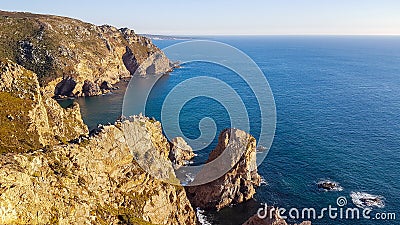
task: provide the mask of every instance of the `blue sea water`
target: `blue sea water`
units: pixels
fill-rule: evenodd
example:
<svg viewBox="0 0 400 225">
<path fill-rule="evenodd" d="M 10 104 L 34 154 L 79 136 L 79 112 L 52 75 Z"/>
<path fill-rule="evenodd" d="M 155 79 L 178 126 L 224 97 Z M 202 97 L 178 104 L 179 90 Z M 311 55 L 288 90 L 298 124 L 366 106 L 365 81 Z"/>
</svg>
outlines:
<svg viewBox="0 0 400 225">
<path fill-rule="evenodd" d="M 385 205 L 384 209 L 374 209 L 373 214 L 377 212 L 394 212 L 398 218 L 390 221 L 329 219 L 313 220 L 313 224 L 400 224 L 400 61 L 400 37 L 346 36 L 259 36 L 257 37 L 203 37 L 232 45 L 250 56 L 261 69 L 267 78 L 275 98 L 277 113 L 277 125 L 274 141 L 267 157 L 259 167 L 259 172 L 268 184 L 257 188 L 256 201 L 237 207 L 225 209 L 218 213 L 210 212 L 206 214 L 213 224 L 240 224 L 263 203 L 289 209 L 293 207 L 299 208 L 312 207 L 320 209 L 331 205 L 335 207 L 337 198 L 343 196 L 347 198 L 347 207 L 355 207 L 350 196 L 351 192 L 364 192 L 385 197 Z M 251 133 L 257 137 L 260 131 L 258 124 L 259 111 L 254 97 L 245 84 L 228 69 L 208 63 L 195 62 L 186 64 L 160 80 L 150 97 L 146 115 L 160 120 L 160 112 L 163 99 L 174 86 L 189 78 L 204 75 L 212 76 L 225 81 L 236 90 L 245 102 L 251 121 Z M 199 134 L 198 122 L 206 116 L 213 118 L 219 131 L 230 125 L 228 113 L 217 101 L 200 97 L 188 102 L 183 108 L 180 114 L 180 126 L 187 137 L 196 138 Z M 98 123 L 112 122 L 121 114 L 122 98 L 121 93 L 77 100 L 81 105 L 84 119 L 92 129 Z M 316 183 L 322 179 L 327 179 L 339 182 L 344 190 L 339 192 L 321 192 L 316 189 Z M 216 140 L 199 154 L 199 160 L 205 160 L 209 151 L 215 146 Z M 153 41 L 161 48 L 180 42 L 169 40 Z"/>
</svg>

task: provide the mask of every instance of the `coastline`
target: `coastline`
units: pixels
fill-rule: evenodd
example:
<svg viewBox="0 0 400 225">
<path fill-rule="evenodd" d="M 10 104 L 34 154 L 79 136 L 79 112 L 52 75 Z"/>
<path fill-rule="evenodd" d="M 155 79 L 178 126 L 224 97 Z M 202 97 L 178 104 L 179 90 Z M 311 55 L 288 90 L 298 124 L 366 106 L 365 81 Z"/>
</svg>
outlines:
<svg viewBox="0 0 400 225">
<path fill-rule="evenodd" d="M 272 222 L 256 216 L 260 206 L 284 209 L 311 207 L 317 209 L 329 206 L 362 210 L 372 209 L 372 218 L 360 221 L 366 225 L 375 225 L 373 215 L 397 212 L 400 207 L 397 168 L 400 157 L 399 147 L 400 84 L 398 77 L 400 67 L 395 64 L 400 57 L 400 36 L 282 35 L 260 36 L 202 36 L 235 47 L 250 57 L 269 81 L 278 110 L 275 138 L 264 162 L 253 166 L 258 149 L 253 142 L 239 142 L 249 135 L 255 139 L 265 132 L 259 126 L 260 103 L 251 88 L 230 69 L 210 63 L 192 62 L 180 67 L 179 63 L 170 61 L 161 48 L 185 39 L 154 35 L 152 40 L 137 34 L 133 30 L 105 25 L 99 26 L 67 17 L 0 11 L 0 44 L 5 47 L 0 50 L 0 104 L 2 108 L 0 119 L 0 224 L 61 223 L 151 224 L 176 225 L 196 224 L 196 216 L 206 224 L 249 225 L 299 223 L 305 220 L 325 224 L 337 222 L 336 218 L 290 218 L 285 221 L 277 217 Z M 246 130 L 234 140 L 236 147 L 246 146 L 247 153 L 242 162 L 233 165 L 225 175 L 202 187 L 180 187 L 178 180 L 185 176 L 185 185 L 193 183 L 196 177 L 191 173 L 173 171 L 185 165 L 197 166 L 223 153 L 229 134 L 241 131 L 227 126 Z M 145 80 L 147 74 L 160 73 L 160 85 L 146 103 L 146 114 L 121 118 L 124 96 L 135 70 Z M 239 119 L 230 113 L 239 109 L 231 93 L 207 83 L 202 87 L 199 83 L 164 102 L 165 98 L 185 81 L 197 76 L 215 78 L 225 82 L 238 95 L 245 106 L 250 128 L 242 128 L 232 120 Z M 207 146 L 195 154 L 190 146 L 204 134 L 213 134 L 204 128 L 215 128 L 215 134 Z M 168 134 L 168 121 L 175 121 L 182 133 Z M 196 89 L 215 92 L 218 99 L 191 93 Z M 164 106 L 181 106 L 178 113 L 168 111 L 162 119 Z M 353 225 L 355 221 L 340 218 L 340 224 Z M 160 171 L 165 181 L 154 176 L 153 171 Z M 141 165 L 140 155 L 150 160 Z M 228 102 L 234 102 L 233 110 L 227 109 Z M 390 219 L 381 224 L 395 224 Z M 215 123 L 205 124 L 209 118 Z M 194 97 L 187 101 L 183 101 L 188 96 Z M 170 118 L 180 117 L 178 122 Z M 215 56 L 211 51 L 204 54 Z"/>
</svg>

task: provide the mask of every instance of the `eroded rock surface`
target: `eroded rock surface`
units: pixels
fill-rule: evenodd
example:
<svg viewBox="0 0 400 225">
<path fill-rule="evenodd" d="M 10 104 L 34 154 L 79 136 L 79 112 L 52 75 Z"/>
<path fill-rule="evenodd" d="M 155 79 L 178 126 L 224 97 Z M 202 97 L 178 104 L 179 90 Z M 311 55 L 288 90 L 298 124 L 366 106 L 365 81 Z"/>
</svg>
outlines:
<svg viewBox="0 0 400 225">
<path fill-rule="evenodd" d="M 7 224 L 21 223 L 26 224 L 47 224 L 57 222 L 61 224 L 84 224 L 88 223 L 101 224 L 143 224 L 147 222 L 151 224 L 196 224 L 195 214 L 186 196 L 184 188 L 157 181 L 140 167 L 134 159 L 135 151 L 129 148 L 122 127 L 137 128 L 132 130 L 130 134 L 141 140 L 136 150 L 141 150 L 141 143 L 152 143 L 150 131 L 139 121 L 124 121 L 111 126 L 105 126 L 98 135 L 78 144 L 71 144 L 50 148 L 46 152 L 40 151 L 32 153 L 17 154 L 11 153 L 0 156 L 0 181 L 1 185 L 0 196 L 0 206 L 4 210 L 0 210 L 0 224 Z"/>
<path fill-rule="evenodd" d="M 210 154 L 208 161 L 215 163 L 204 167 L 196 176 L 194 182 L 204 180 L 213 180 L 213 181 L 202 185 L 186 187 L 188 198 L 194 207 L 199 207 L 203 209 L 221 209 L 227 206 L 240 203 L 251 199 L 255 193 L 255 188 L 260 185 L 260 177 L 257 172 L 256 157 L 256 142 L 255 138 L 243 131 L 238 129 L 227 129 L 221 132 L 217 146 Z M 212 176 L 217 176 L 219 171 L 224 171 L 228 171 L 221 176 L 215 180 Z"/>
<path fill-rule="evenodd" d="M 35 74 L 8 60 L 0 60 L 0 104 L 2 109 L 0 113 L 1 126 L 0 135 L 0 224 L 174 224 L 196 224 L 196 215 L 188 199 L 184 188 L 170 183 L 178 183 L 171 163 L 168 158 L 170 147 L 162 132 L 160 123 L 142 116 L 135 117 L 112 125 L 100 127 L 92 136 L 87 136 L 88 132 L 80 117 L 78 105 L 73 105 L 68 109 L 62 109 L 54 99 L 41 95 L 39 84 Z M 163 182 L 151 175 L 151 170 L 156 171 L 161 169 L 166 172 L 161 173 L 169 183 Z M 157 163 L 150 163 L 147 169 L 137 162 L 141 155 Z"/>
<path fill-rule="evenodd" d="M 82 92 L 84 96 L 96 96 L 102 94 L 102 92 L 98 84 L 95 83 L 89 80 L 85 80 L 82 88 Z"/>
<path fill-rule="evenodd" d="M 97 26 L 74 19 L 58 16 L 45 15 L 26 13 L 0 11 L 0 57 L 5 57 L 14 61 L 37 74 L 42 87 L 49 86 L 50 94 L 58 96 L 84 96 L 83 87 L 86 80 L 99 86 L 105 81 L 112 85 L 118 82 L 121 78 L 130 76 L 140 67 L 139 74 L 144 76 L 147 72 L 161 74 L 171 71 L 171 63 L 162 51 L 153 44 L 150 39 L 137 35 L 134 31 L 127 28 L 119 29 L 109 25 Z M 101 92 L 92 92 L 88 94 L 101 94 Z"/>
<path fill-rule="evenodd" d="M 64 109 L 54 100 L 46 96 L 42 96 L 38 80 L 36 74 L 6 59 L 1 59 L 0 62 L 0 125 L 0 152 L 24 152 L 38 149 L 47 146 L 66 142 L 79 137 L 79 136 L 88 134 L 88 127 L 82 122 L 79 105 L 74 104 L 66 109 Z"/>
<path fill-rule="evenodd" d="M 186 142 L 182 137 L 176 137 L 171 140 L 170 146 L 171 144 L 171 149 L 169 153 L 169 158 L 173 163 L 175 168 L 178 168 L 184 165 L 187 165 L 189 160 L 192 160 L 195 156 L 195 155 L 192 148 Z"/>
</svg>

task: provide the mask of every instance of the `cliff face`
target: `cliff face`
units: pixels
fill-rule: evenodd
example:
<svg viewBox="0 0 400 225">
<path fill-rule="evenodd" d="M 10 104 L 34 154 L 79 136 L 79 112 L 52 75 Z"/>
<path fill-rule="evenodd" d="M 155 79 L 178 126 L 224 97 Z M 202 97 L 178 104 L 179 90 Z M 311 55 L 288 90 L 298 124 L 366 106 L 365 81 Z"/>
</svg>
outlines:
<svg viewBox="0 0 400 225">
<path fill-rule="evenodd" d="M 67 141 L 77 138 L 88 133 L 88 129 L 81 119 L 79 105 L 75 104 L 65 110 L 54 100 L 41 94 L 39 83 L 35 74 L 8 60 L 0 59 L 0 124 L 0 153 L 7 152 L 24 152 L 37 149 Z"/>
<path fill-rule="evenodd" d="M 195 213 L 187 198 L 184 188 L 159 181 L 141 168 L 134 157 L 143 153 L 154 158 L 164 159 L 163 169 L 171 172 L 167 174 L 169 179 L 176 179 L 173 172 L 172 163 L 168 161 L 169 144 L 162 134 L 160 123 L 144 117 L 138 117 L 98 129 L 95 136 L 87 137 L 88 130 L 81 121 L 78 106 L 64 110 L 53 99 L 42 96 L 37 79 L 35 74 L 7 60 L 0 60 L 0 102 L 2 109 L 0 113 L 1 124 L 0 141 L 0 224 L 174 224 L 196 224 Z M 136 140 L 134 148 L 128 147 Z"/>
<path fill-rule="evenodd" d="M 126 121 L 115 125 L 104 127 L 98 135 L 79 144 L 71 144 L 53 147 L 44 152 L 38 151 L 33 153 L 15 154 L 11 153 L 0 156 L 0 181 L 1 185 L 0 198 L 1 213 L 0 218 L 0 224 L 13 224 L 17 223 L 30 224 L 47 224 L 57 222 L 61 224 L 82 224 L 87 223 L 110 224 L 142 224 L 146 222 L 153 224 L 195 224 L 196 218 L 193 210 L 182 187 L 175 186 L 158 181 L 141 169 L 134 159 L 133 154 L 128 147 L 123 132 L 120 127 L 129 122 L 131 126 L 144 126 L 144 124 Z M 142 133 L 135 134 L 144 138 Z M 151 138 L 146 141 L 151 142 Z"/>
<path fill-rule="evenodd" d="M 171 140 L 170 145 L 171 145 L 171 149 L 169 153 L 169 159 L 173 162 L 174 166 L 174 168 L 178 169 L 182 166 L 188 164 L 189 160 L 191 160 L 196 156 L 191 147 L 186 142 L 182 137 L 176 137 Z"/>
<path fill-rule="evenodd" d="M 260 185 L 260 177 L 257 171 L 256 158 L 256 139 L 242 130 L 234 129 L 227 129 L 221 132 L 217 147 L 211 152 L 207 162 L 212 162 L 223 154 L 223 161 L 218 161 L 215 165 L 205 166 L 195 177 L 194 183 L 198 180 L 205 180 L 210 176 L 215 176 L 215 171 L 222 170 L 229 166 L 229 171 L 214 181 L 202 185 L 194 186 L 190 186 L 186 188 L 189 200 L 194 207 L 199 207 L 203 209 L 221 209 L 227 206 L 244 202 L 252 198 L 255 193 L 255 188 Z"/>
<path fill-rule="evenodd" d="M 133 31 L 126 28 L 120 29 L 107 25 L 97 26 L 77 20 L 63 17 L 25 13 L 16 13 L 0 11 L 0 58 L 5 56 L 37 74 L 42 87 L 48 86 L 49 95 L 68 96 L 97 95 L 102 93 L 100 88 L 103 81 L 113 85 L 123 77 L 127 77 L 134 73 L 142 64 L 137 74 L 142 75 L 147 73 L 160 74 L 170 71 L 171 67 L 169 60 L 160 49 L 151 43 L 150 39 L 136 35 Z M 84 90 L 85 80 L 94 91 Z"/>
</svg>

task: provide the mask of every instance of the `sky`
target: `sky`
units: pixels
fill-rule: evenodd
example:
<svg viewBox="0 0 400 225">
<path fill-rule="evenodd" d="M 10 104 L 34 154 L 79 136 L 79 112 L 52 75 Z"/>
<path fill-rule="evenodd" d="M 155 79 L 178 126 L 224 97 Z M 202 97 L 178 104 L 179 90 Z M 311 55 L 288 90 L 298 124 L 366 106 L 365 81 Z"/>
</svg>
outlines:
<svg viewBox="0 0 400 225">
<path fill-rule="evenodd" d="M 400 35 L 400 0 L 246 0 L 155 0 L 151 1 L 145 0 L 138 1 L 134 0 L 111 1 L 100 0 L 96 1 L 84 0 L 0 0 L 0 10 L 13 11 L 26 11 L 36 13 L 61 15 L 79 19 L 99 25 L 108 24 L 118 27 L 128 27 L 139 33 L 173 35 Z"/>
</svg>

